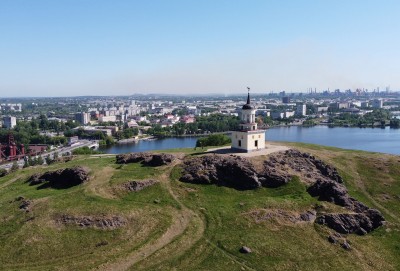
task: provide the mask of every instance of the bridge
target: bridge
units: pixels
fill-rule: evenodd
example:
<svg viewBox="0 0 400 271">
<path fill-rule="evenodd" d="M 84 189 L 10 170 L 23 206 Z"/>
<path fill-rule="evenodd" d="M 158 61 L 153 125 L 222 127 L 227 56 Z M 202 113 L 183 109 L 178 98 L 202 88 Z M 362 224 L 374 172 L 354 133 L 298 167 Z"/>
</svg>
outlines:
<svg viewBox="0 0 400 271">
<path fill-rule="evenodd" d="M 92 142 L 88 145 L 87 146 L 91 149 L 98 149 L 99 148 L 99 144 L 98 141 L 94 141 L 96 142 Z"/>
</svg>

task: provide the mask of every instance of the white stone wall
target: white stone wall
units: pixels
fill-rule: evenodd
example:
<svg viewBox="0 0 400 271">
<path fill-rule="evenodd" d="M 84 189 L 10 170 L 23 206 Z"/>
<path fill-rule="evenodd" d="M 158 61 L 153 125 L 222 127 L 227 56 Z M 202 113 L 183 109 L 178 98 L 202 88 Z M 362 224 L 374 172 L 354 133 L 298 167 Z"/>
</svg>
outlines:
<svg viewBox="0 0 400 271">
<path fill-rule="evenodd" d="M 265 131 L 261 130 L 258 132 L 254 132 L 250 133 L 237 131 L 232 132 L 231 138 L 232 140 L 232 148 L 238 149 L 249 152 L 254 151 L 265 148 Z M 239 146 L 239 140 L 241 140 L 241 146 Z M 257 146 L 254 145 L 257 140 Z"/>
</svg>

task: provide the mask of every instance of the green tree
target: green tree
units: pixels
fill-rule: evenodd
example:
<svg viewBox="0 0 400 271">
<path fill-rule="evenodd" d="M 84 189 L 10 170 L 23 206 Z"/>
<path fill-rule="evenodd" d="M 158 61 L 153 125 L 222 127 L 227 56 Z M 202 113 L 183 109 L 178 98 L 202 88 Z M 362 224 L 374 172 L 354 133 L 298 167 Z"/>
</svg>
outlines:
<svg viewBox="0 0 400 271">
<path fill-rule="evenodd" d="M 222 146 L 231 143 L 231 138 L 223 134 L 214 134 L 207 137 L 203 137 L 198 139 L 196 143 L 196 147 L 203 147 L 201 148 L 208 146 Z"/>
<path fill-rule="evenodd" d="M 34 161 L 31 156 L 29 156 L 28 161 L 29 166 L 34 166 L 35 165 Z"/>
<path fill-rule="evenodd" d="M 81 155 L 96 154 L 100 154 L 103 152 L 92 149 L 88 148 L 90 147 L 85 146 L 83 147 L 81 147 L 73 150 L 72 153 L 74 155 Z"/>
<path fill-rule="evenodd" d="M 26 168 L 30 166 L 27 159 L 24 159 L 24 163 L 23 168 Z"/>
<path fill-rule="evenodd" d="M 14 161 L 11 168 L 10 167 L 10 172 L 14 172 L 18 170 L 19 168 L 19 166 L 17 162 L 18 161 Z"/>
<path fill-rule="evenodd" d="M 46 164 L 49 165 L 53 163 L 54 162 L 53 158 L 52 160 L 49 154 L 48 154 L 45 159 Z"/>
<path fill-rule="evenodd" d="M 390 121 L 390 127 L 393 128 L 400 128 L 400 120 L 396 118 L 392 119 Z"/>
<path fill-rule="evenodd" d="M 37 159 L 37 165 L 43 165 L 44 161 L 42 156 L 39 156 Z"/>
<path fill-rule="evenodd" d="M 39 128 L 43 130 L 47 130 L 49 126 L 49 122 L 46 116 L 46 115 L 43 114 L 39 116 Z"/>
</svg>

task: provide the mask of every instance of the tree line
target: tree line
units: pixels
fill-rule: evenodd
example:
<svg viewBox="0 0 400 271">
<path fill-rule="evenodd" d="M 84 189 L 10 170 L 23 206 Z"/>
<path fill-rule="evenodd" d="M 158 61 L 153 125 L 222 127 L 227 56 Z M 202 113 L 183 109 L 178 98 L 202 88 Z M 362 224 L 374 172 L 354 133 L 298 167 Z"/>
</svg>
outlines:
<svg viewBox="0 0 400 271">
<path fill-rule="evenodd" d="M 177 123 L 171 126 L 164 127 L 160 124 L 156 124 L 148 129 L 147 133 L 154 136 L 170 136 L 191 135 L 220 132 L 224 132 L 237 129 L 239 125 L 240 121 L 238 117 L 234 116 L 219 114 L 213 114 L 208 116 L 202 116 L 196 117 L 196 121 L 193 123 Z"/>
<path fill-rule="evenodd" d="M 398 128 L 400 124 L 398 120 L 392 118 L 390 111 L 383 109 L 376 109 L 371 112 L 369 112 L 363 115 L 360 115 L 348 113 L 343 113 L 336 115 L 330 115 L 328 122 L 331 126 L 345 126 L 366 127 L 383 126 L 389 125 L 394 128 Z"/>
</svg>

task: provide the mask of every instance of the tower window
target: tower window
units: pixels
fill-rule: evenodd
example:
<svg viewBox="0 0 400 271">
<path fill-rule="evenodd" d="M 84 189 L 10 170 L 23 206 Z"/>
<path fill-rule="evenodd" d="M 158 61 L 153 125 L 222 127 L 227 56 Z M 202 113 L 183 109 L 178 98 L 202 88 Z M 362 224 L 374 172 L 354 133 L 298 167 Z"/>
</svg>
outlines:
<svg viewBox="0 0 400 271">
<path fill-rule="evenodd" d="M 241 140 L 238 140 L 238 146 L 241 147 Z"/>
<path fill-rule="evenodd" d="M 255 147 L 259 148 L 258 147 L 258 140 L 255 140 Z"/>
</svg>

